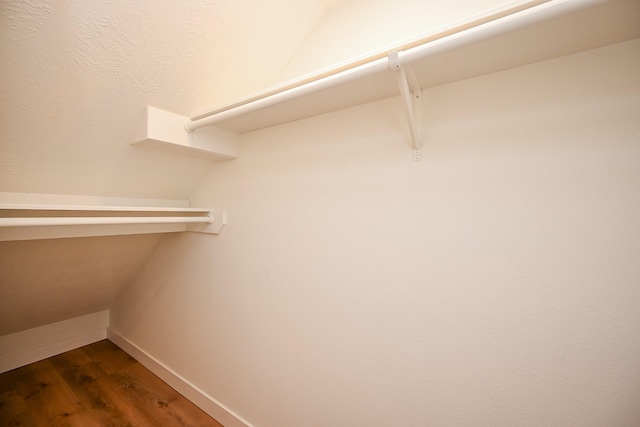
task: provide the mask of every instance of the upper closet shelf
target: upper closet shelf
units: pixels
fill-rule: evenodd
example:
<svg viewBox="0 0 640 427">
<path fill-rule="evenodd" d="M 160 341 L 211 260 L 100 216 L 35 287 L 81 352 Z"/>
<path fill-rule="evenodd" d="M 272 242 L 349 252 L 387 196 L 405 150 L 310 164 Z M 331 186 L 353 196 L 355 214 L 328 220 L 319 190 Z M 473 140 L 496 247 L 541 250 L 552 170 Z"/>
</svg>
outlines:
<svg viewBox="0 0 640 427">
<path fill-rule="evenodd" d="M 165 131 L 165 138 L 160 143 L 165 145 L 182 146 L 185 150 L 202 149 L 203 141 L 215 141 L 207 144 L 225 144 L 222 150 L 204 148 L 219 158 L 234 158 L 237 154 L 228 150 L 236 147 L 232 140 L 239 134 L 399 95 L 404 97 L 414 148 L 420 143 L 419 136 L 413 133 L 419 129 L 419 114 L 413 114 L 410 107 L 419 108 L 419 90 L 629 40 L 640 36 L 640 0 L 537 0 L 509 2 L 503 7 L 431 33 L 416 40 L 358 62 L 281 85 L 237 102 L 189 118 L 175 115 L 173 131 L 178 132 L 177 128 L 187 128 L 179 133 L 183 142 L 186 137 L 199 142 L 171 144 Z M 165 112 L 152 108 L 145 123 L 148 133 L 139 135 L 134 143 L 158 143 L 151 134 L 156 120 L 152 115 Z M 406 69 L 409 90 L 408 94 L 394 71 Z"/>
</svg>

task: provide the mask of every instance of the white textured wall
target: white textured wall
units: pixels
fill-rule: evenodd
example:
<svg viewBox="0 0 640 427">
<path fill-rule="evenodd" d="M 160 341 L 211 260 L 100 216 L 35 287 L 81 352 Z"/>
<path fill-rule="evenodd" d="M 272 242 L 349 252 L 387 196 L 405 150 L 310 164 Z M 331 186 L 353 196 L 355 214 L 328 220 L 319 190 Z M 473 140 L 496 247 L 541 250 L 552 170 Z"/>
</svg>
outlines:
<svg viewBox="0 0 640 427">
<path fill-rule="evenodd" d="M 324 10 L 316 0 L 197 0 L 175 1 L 135 0 L 121 1 L 99 0 L 2 0 L 0 6 L 0 192 L 179 199 L 187 199 L 209 169 L 210 161 L 130 146 L 134 131 L 143 119 L 144 108 L 148 104 L 186 116 L 271 85 Z M 116 295 L 142 263 L 159 236 L 132 236 L 116 238 L 82 239 L 0 243 L 0 335 L 107 309 Z"/>
<path fill-rule="evenodd" d="M 423 125 L 426 140 L 423 161 L 413 162 L 398 98 L 247 134 L 238 160 L 215 165 L 192 198 L 196 203 L 226 207 L 231 219 L 221 236 L 168 235 L 112 309 L 112 328 L 257 426 L 582 426 L 640 425 L 640 262 L 640 121 L 640 39 L 619 45 L 430 89 L 424 94 Z"/>
<path fill-rule="evenodd" d="M 325 10 L 314 0 L 214 0 L 159 1 L 151 0 L 112 1 L 108 0 L 81 1 L 51 0 L 31 1 L 8 0 L 0 2 L 0 153 L 0 191 L 147 198 L 187 198 L 209 168 L 209 161 L 130 146 L 136 127 L 142 122 L 145 105 L 150 105 L 183 115 L 189 116 L 273 84 L 284 66 Z"/>
</svg>

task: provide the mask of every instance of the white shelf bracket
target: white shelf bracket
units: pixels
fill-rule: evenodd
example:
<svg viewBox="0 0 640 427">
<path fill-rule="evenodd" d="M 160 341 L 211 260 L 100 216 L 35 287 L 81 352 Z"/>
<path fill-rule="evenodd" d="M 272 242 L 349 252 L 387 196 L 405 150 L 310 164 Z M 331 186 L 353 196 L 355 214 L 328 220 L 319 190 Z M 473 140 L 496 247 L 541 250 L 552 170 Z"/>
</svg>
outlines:
<svg viewBox="0 0 640 427">
<path fill-rule="evenodd" d="M 205 129 L 194 131 L 186 127 L 185 123 L 189 118 L 147 105 L 142 119 L 139 124 L 131 144 L 170 151 L 178 153 L 203 158 L 215 161 L 230 160 L 238 157 L 238 147 L 239 135 L 233 132 L 211 126 Z"/>
<path fill-rule="evenodd" d="M 415 162 L 421 160 L 422 152 L 421 154 L 422 144 L 418 122 L 420 115 L 421 99 L 422 91 L 413 71 L 410 66 L 401 65 L 398 51 L 389 54 L 388 57 L 389 68 L 396 72 L 399 87 L 413 145 L 413 158 Z"/>
<path fill-rule="evenodd" d="M 209 219 L 208 223 L 195 223 L 187 224 L 186 231 L 199 233 L 212 234 L 219 235 L 226 224 L 227 224 L 228 218 L 227 212 L 222 210 L 211 210 L 209 213 Z"/>
</svg>

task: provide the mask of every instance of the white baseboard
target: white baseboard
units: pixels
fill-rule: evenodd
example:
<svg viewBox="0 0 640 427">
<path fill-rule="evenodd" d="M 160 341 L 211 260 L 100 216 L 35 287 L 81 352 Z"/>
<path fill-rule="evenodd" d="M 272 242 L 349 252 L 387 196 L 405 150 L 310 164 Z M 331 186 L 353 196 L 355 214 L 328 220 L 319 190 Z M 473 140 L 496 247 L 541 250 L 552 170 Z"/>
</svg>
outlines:
<svg viewBox="0 0 640 427">
<path fill-rule="evenodd" d="M 0 337 L 0 374 L 59 354 L 107 338 L 107 328 L 109 324 L 109 309 L 87 315 L 7 335 Z"/>
<path fill-rule="evenodd" d="M 181 394 L 226 427 L 254 427 L 225 406 L 174 371 L 166 366 L 162 363 L 127 339 L 111 329 L 107 329 L 107 338 L 126 352 Z"/>
</svg>

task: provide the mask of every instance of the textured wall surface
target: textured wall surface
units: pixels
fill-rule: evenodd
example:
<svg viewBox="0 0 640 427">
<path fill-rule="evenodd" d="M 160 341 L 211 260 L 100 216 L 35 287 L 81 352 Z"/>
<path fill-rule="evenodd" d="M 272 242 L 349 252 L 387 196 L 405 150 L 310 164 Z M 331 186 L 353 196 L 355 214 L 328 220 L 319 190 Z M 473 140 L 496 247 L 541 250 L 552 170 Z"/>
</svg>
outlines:
<svg viewBox="0 0 640 427">
<path fill-rule="evenodd" d="M 231 219 L 221 236 L 169 236 L 112 308 L 112 327 L 257 426 L 503 426 L 640 426 L 640 262 L 640 121 L 640 40 L 626 43 L 422 91 L 425 144 L 422 162 L 413 162 L 399 97 L 244 135 L 242 156 L 234 162 L 216 163 L 192 199 L 226 206 Z"/>
<path fill-rule="evenodd" d="M 190 115 L 271 84 L 325 9 L 314 0 L 236 1 L 169 1 L 135 0 L 126 2 L 57 0 L 35 1 L 9 0 L 0 3 L 0 183 L 0 191 L 163 198 L 187 198 L 209 166 L 207 161 L 128 146 L 146 104 L 184 115 Z"/>
<path fill-rule="evenodd" d="M 0 2 L 0 191 L 6 192 L 173 199 L 187 199 L 211 165 L 209 161 L 130 146 L 129 142 L 147 104 L 187 116 L 271 84 L 325 9 L 314 0 L 277 0 L 266 2 L 254 0 L 122 1 L 45 0 L 37 1 L 8 0 Z M 125 237 L 0 243 L 0 335 L 108 308 L 114 296 L 125 286 L 150 252 L 158 236 L 133 236 Z"/>
<path fill-rule="evenodd" d="M 0 191 L 6 192 L 124 197 L 187 199 L 212 165 L 207 161 L 128 145 L 146 104 L 188 116 L 238 98 L 317 67 L 323 67 L 369 49 L 382 40 L 392 41 L 426 29 L 418 15 L 429 8 L 429 1 L 417 4 L 412 0 L 401 1 L 413 14 L 378 25 L 398 1 L 312 0 L 218 0 L 156 1 L 9 0 L 0 2 Z M 64 315 L 77 315 L 108 307 L 112 296 L 125 285 L 131 273 L 111 275 L 102 265 L 128 265 L 131 272 L 143 264 L 143 255 L 128 259 L 128 251 L 100 251 L 98 243 L 60 241 L 54 242 L 0 243 L 0 250 L 8 254 L 15 269 L 0 278 L 0 290 L 7 298 L 3 313 L 5 332 L 60 320 Z M 462 2 L 441 19 L 459 18 L 496 1 L 482 0 L 476 3 Z M 82 262 L 53 262 L 52 252 L 64 257 L 64 252 L 82 252 Z M 143 254 L 148 253 L 146 237 L 124 239 Z M 438 21 L 436 12 L 431 10 L 429 26 Z M 83 295 L 65 302 L 63 295 Z M 113 281 L 107 284 L 101 274 Z M 25 268 L 37 264 L 39 269 Z M 51 294 L 53 298 L 37 296 Z"/>
<path fill-rule="evenodd" d="M 352 425 L 450 426 L 640 425 L 639 263 L 640 247 L 639 104 L 640 47 L 637 41 L 426 90 L 423 114 L 426 144 L 423 162 L 412 163 L 405 121 L 396 98 L 244 135 L 240 160 L 216 163 L 129 147 L 129 139 L 146 103 L 187 116 L 261 89 L 277 81 L 341 61 L 390 41 L 460 18 L 499 1 L 453 1 L 440 11 L 434 3 L 409 0 L 223 0 L 151 1 L 9 0 L 0 2 L 0 191 L 156 198 L 191 198 L 195 204 L 223 206 L 230 211 L 230 222 L 222 235 L 127 236 L 0 243 L 0 335 L 111 307 L 117 332 L 257 426 Z"/>
</svg>

